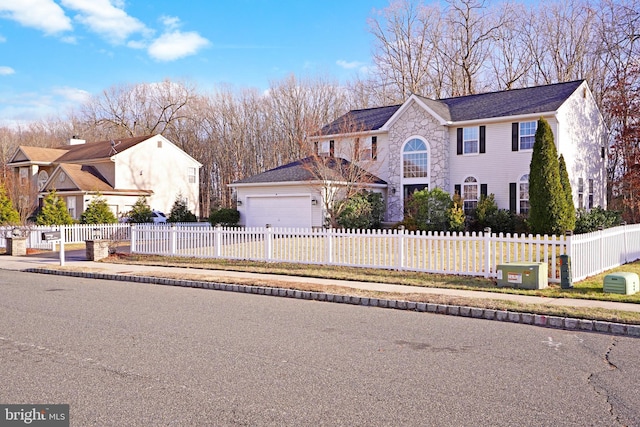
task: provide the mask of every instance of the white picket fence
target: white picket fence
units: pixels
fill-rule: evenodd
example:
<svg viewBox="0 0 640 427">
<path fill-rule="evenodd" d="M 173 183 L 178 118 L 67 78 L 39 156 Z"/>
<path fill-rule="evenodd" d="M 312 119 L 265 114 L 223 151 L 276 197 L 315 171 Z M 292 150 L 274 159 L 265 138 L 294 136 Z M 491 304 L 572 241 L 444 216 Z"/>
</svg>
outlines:
<svg viewBox="0 0 640 427">
<path fill-rule="evenodd" d="M 640 224 L 625 225 L 593 232 L 570 236 L 567 253 L 571 259 L 571 269 L 574 281 L 579 281 L 591 276 L 621 265 L 640 259 Z"/>
<path fill-rule="evenodd" d="M 133 225 L 131 232 L 131 253 L 208 258 L 215 258 L 363 267 L 491 277 L 496 276 L 496 265 L 514 261 L 547 262 L 549 266 L 549 281 L 560 282 L 558 256 L 569 252 L 566 248 L 570 238 L 552 236 L 512 235 L 476 233 L 437 233 L 413 232 L 402 230 L 350 230 L 275 228 L 229 228 L 221 227 L 209 228 Z"/>
<path fill-rule="evenodd" d="M 83 243 L 87 240 L 103 239 L 128 242 L 130 239 L 130 224 L 76 224 L 64 226 L 65 243 Z M 30 225 L 26 227 L 18 227 L 20 233 L 26 233 L 27 241 L 27 248 L 44 249 L 54 249 L 56 241 L 46 241 L 42 239 L 42 233 L 50 231 L 60 231 L 62 226 L 46 226 Z M 11 236 L 11 234 L 16 227 L 5 226 L 0 228 L 0 247 L 6 247 L 6 237 Z"/>
<path fill-rule="evenodd" d="M 429 233 L 400 230 L 350 230 L 271 228 L 212 227 L 207 223 L 179 223 L 170 225 L 130 224 L 71 225 L 64 227 L 65 243 L 79 243 L 97 238 L 131 243 L 131 253 L 175 256 L 234 259 L 363 267 L 491 277 L 496 277 L 497 265 L 509 262 L 548 262 L 550 282 L 560 282 L 559 255 L 570 255 L 573 280 L 578 281 L 640 258 L 640 224 L 621 226 L 585 234 L 569 236 L 543 236 L 484 233 Z M 41 232 L 61 230 L 59 226 L 30 226 L 27 230 L 27 248 L 56 249 L 51 241 L 42 241 Z M 0 227 L 0 247 L 6 247 L 6 236 L 12 232 L 13 227 Z"/>
</svg>

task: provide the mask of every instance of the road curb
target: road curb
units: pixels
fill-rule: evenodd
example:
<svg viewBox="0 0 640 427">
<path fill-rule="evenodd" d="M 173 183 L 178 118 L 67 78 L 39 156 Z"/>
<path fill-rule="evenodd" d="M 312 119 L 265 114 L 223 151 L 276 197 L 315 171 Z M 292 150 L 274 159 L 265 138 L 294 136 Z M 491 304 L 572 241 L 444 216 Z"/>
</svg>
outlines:
<svg viewBox="0 0 640 427">
<path fill-rule="evenodd" d="M 621 323 L 544 315 L 511 311 L 452 305 L 415 302 L 393 299 L 363 297 L 321 292 L 314 292 L 275 287 L 220 283 L 216 282 L 173 279 L 155 277 L 120 274 L 86 272 L 50 269 L 44 268 L 30 268 L 22 271 L 33 273 L 108 280 L 125 281 L 161 285 L 197 288 L 235 292 L 337 303 L 431 313 L 496 321 L 525 324 L 534 326 L 575 331 L 585 331 L 640 338 L 640 325 L 629 325 Z"/>
</svg>

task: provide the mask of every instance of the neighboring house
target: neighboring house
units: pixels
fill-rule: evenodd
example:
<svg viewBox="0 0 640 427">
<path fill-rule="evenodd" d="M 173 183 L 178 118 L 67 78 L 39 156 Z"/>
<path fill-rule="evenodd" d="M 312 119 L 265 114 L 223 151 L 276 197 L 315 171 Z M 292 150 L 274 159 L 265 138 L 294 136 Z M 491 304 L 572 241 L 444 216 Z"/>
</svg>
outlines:
<svg viewBox="0 0 640 427">
<path fill-rule="evenodd" d="M 552 128 L 557 149 L 565 158 L 576 207 L 591 208 L 597 206 L 606 207 L 606 129 L 603 119 L 585 80 L 437 100 L 414 95 L 401 105 L 351 111 L 323 128 L 320 136 L 312 141 L 319 156 L 341 157 L 355 162 L 385 182 L 386 220 L 392 222 L 403 220 L 404 200 L 415 190 L 438 187 L 451 194 L 458 192 L 463 198 L 466 212 L 470 212 L 483 194 L 494 194 L 498 207 L 524 214 L 528 213 L 528 175 L 538 118 L 544 117 Z M 252 177 L 230 185 L 237 190 L 238 201 L 244 203 L 247 197 L 282 195 L 293 181 L 284 179 L 270 182 L 261 179 L 252 185 Z M 240 209 L 243 223 L 257 225 L 262 219 L 255 221 L 254 210 Z M 299 209 L 287 200 L 278 200 L 278 210 Z M 309 197 L 311 192 L 298 186 L 296 195 Z M 314 216 L 312 225 L 320 225 Z"/>
<path fill-rule="evenodd" d="M 177 195 L 182 195 L 191 211 L 199 216 L 199 170 L 202 165 L 160 134 L 138 137 L 88 143 L 80 139 L 72 138 L 69 145 L 55 148 L 47 148 L 20 146 L 7 165 L 13 168 L 21 184 L 30 183 L 37 188 L 40 203 L 48 191 L 54 190 L 63 198 L 72 217 L 77 220 L 94 197 L 101 195 L 116 216 L 120 217 L 128 212 L 140 196 L 145 196 L 151 208 L 169 213 Z"/>
</svg>

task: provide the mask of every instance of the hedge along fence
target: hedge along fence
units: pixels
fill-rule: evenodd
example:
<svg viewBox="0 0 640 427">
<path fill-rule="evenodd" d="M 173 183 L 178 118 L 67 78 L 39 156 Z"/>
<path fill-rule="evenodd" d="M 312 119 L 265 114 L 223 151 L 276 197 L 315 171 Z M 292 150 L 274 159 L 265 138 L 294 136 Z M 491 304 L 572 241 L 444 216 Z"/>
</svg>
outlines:
<svg viewBox="0 0 640 427">
<path fill-rule="evenodd" d="M 521 261 L 549 263 L 550 282 L 560 282 L 558 256 L 568 253 L 567 247 L 572 237 L 559 236 L 506 235 L 491 233 L 447 233 L 395 230 L 344 230 L 330 229 L 214 227 L 209 228 L 133 225 L 131 232 L 131 252 L 142 254 L 283 262 L 376 268 L 491 277 L 496 277 L 496 266 L 503 263 Z"/>
</svg>

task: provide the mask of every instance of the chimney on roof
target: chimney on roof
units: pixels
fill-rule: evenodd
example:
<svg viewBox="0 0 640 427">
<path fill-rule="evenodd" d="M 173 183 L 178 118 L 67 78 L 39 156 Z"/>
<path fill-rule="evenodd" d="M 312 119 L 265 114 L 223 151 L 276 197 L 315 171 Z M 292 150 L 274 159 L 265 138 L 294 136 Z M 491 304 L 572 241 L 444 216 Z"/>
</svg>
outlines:
<svg viewBox="0 0 640 427">
<path fill-rule="evenodd" d="M 79 145 L 84 144 L 87 142 L 83 139 L 80 139 L 76 136 L 74 135 L 69 141 L 69 145 Z"/>
</svg>

